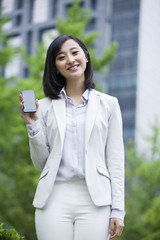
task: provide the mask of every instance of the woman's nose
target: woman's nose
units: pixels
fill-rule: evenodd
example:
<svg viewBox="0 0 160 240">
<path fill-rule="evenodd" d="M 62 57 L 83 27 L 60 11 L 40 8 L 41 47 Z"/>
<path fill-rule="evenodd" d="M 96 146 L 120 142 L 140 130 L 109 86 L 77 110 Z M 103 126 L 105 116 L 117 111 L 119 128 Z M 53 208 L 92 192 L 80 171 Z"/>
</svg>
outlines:
<svg viewBox="0 0 160 240">
<path fill-rule="evenodd" d="M 67 56 L 67 60 L 68 64 L 72 64 L 75 60 L 73 55 L 70 54 Z"/>
</svg>

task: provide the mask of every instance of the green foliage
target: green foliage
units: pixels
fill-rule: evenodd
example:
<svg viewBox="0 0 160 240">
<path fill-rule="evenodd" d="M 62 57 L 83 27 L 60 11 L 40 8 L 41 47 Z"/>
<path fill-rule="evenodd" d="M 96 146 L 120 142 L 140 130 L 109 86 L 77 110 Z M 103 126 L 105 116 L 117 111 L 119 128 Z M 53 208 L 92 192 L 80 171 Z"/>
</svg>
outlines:
<svg viewBox="0 0 160 240">
<path fill-rule="evenodd" d="M 153 143 L 151 144 L 150 145 L 150 149 L 149 149 L 151 157 L 153 160 L 160 159 L 160 147 L 159 149 L 160 143 L 160 133 L 159 122 L 157 118 L 155 118 L 154 123 L 150 125 L 151 131 L 152 129 L 152 133 L 151 135 L 146 137 L 146 141 L 150 142 L 148 143 Z"/>
<path fill-rule="evenodd" d="M 1 77 L 0 80 L 0 116 L 1 114 L 0 123 L 0 130 L 1 134 L 0 141 L 0 181 L 1 185 L 0 198 L 0 218 L 6 225 L 10 226 L 14 226 L 27 240 L 36 239 L 34 225 L 34 209 L 31 204 L 32 202 L 39 174 L 38 170 L 34 168 L 31 162 L 29 153 L 28 138 L 26 128 L 24 123 L 20 116 L 19 103 L 18 95 L 22 90 L 27 89 L 34 89 L 37 97 L 42 99 L 43 95 L 41 83 L 37 84 L 37 80 L 33 79 L 25 79 L 21 80 L 13 79 L 5 79 Z"/>
<path fill-rule="evenodd" d="M 27 240 L 36 239 L 34 225 L 34 209 L 31 204 L 37 183 L 39 173 L 33 166 L 30 159 L 29 153 L 28 138 L 25 125 L 20 116 L 19 102 L 18 95 L 25 89 L 34 89 L 36 93 L 37 98 L 41 98 L 44 96 L 42 90 L 41 78 L 37 79 L 16 79 L 15 77 L 9 78 L 5 78 L 0 75 L 0 127 L 0 182 L 1 186 L 0 193 L 0 217 L 1 221 L 5 222 L 6 226 L 12 226 L 18 230 Z M 3 33 L 3 25 L 8 19 L 0 18 L 0 46 L 5 46 L 0 49 L 0 67 L 3 68 L 14 56 L 16 52 L 10 45 L 6 33 Z M 3 237 L 1 239 L 23 239 L 21 238 L 16 238 L 15 231 L 10 230 L 9 232 L 5 231 Z M 36 61 L 38 61 L 36 58 L 34 64 L 32 65 L 37 66 Z M 9 238 L 9 234 L 12 234 L 12 238 Z"/>
<path fill-rule="evenodd" d="M 0 65 L 1 67 L 5 67 L 8 62 L 12 60 L 13 56 L 14 56 L 15 50 L 10 46 L 9 41 L 7 34 L 3 31 L 3 27 L 5 23 L 10 19 L 6 17 L 3 17 L 2 19 L 1 13 L 1 9 L 0 11 L 0 47 L 1 45 L 0 50 Z"/>
<path fill-rule="evenodd" d="M 72 35 L 77 37 L 84 41 L 84 32 L 86 27 L 90 21 L 90 16 L 91 10 L 84 10 L 84 9 L 80 7 L 80 1 L 78 0 L 74 0 L 72 5 L 68 10 L 67 15 L 67 19 L 65 20 L 60 19 L 62 18 L 58 18 L 57 25 L 57 29 L 59 33 L 59 34 Z M 91 38 L 89 42 L 89 44 L 91 40 L 93 44 L 94 42 L 92 41 L 96 39 L 93 39 L 99 34 L 96 32 L 94 32 L 92 36 L 94 36 L 94 38 Z"/>
<path fill-rule="evenodd" d="M 151 127 L 152 133 L 148 139 L 150 140 L 150 147 L 148 150 L 148 155 L 151 157 L 146 159 L 145 155 L 141 155 L 137 153 L 135 147 L 131 144 L 128 145 L 126 149 L 126 213 L 125 226 L 124 232 L 121 239 L 126 239 L 133 240 L 137 239 L 144 240 L 160 240 L 160 232 L 159 228 L 160 224 L 160 187 L 160 155 L 158 155 L 159 149 L 154 147 L 158 145 L 160 137 L 160 126 L 155 123 Z M 157 149 L 153 154 L 152 149 Z"/>
<path fill-rule="evenodd" d="M 0 240 L 23 240 L 24 238 L 17 233 L 15 229 L 4 229 L 3 227 L 3 223 L 0 223 Z"/>
<path fill-rule="evenodd" d="M 40 42 L 42 43 L 37 44 L 36 48 L 36 52 L 30 56 L 27 53 L 26 49 L 23 47 L 20 48 L 20 51 L 25 61 L 28 65 L 29 77 L 35 79 L 40 79 L 41 81 L 42 77 L 44 68 L 45 59 L 46 55 L 46 49 L 44 43 L 45 42 Z"/>
</svg>

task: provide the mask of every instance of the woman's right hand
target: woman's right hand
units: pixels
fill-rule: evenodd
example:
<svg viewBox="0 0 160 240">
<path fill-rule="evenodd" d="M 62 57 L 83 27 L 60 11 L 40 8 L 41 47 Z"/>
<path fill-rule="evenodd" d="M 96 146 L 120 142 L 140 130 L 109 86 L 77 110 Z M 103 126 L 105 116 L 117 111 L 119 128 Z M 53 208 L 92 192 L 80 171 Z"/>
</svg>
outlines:
<svg viewBox="0 0 160 240">
<path fill-rule="evenodd" d="M 33 113 L 24 113 L 23 110 L 24 99 L 23 101 L 22 96 L 20 93 L 19 97 L 20 101 L 20 111 L 22 119 L 24 120 L 26 124 L 31 124 L 37 120 L 38 120 L 38 116 L 37 112 Z M 38 101 L 36 98 L 36 107 L 38 111 L 38 105 L 39 107 Z"/>
</svg>

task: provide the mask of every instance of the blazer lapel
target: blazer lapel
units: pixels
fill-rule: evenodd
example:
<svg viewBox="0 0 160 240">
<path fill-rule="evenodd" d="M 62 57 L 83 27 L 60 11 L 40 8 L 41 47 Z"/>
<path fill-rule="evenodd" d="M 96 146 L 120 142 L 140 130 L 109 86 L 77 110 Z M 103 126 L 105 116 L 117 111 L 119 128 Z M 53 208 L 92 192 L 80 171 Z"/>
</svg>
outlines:
<svg viewBox="0 0 160 240">
<path fill-rule="evenodd" d="M 99 106 L 100 102 L 100 95 L 97 91 L 93 90 L 90 91 L 90 92 L 88 104 L 86 119 L 85 132 L 85 146 L 86 148 L 91 134 L 92 129 L 94 125 L 95 120 L 98 113 Z"/>
<path fill-rule="evenodd" d="M 53 106 L 57 122 L 58 128 L 60 133 L 61 143 L 61 148 L 63 145 L 64 138 L 65 134 L 66 122 L 66 114 L 65 99 L 61 98 L 62 99 L 57 99 L 52 101 Z"/>
</svg>

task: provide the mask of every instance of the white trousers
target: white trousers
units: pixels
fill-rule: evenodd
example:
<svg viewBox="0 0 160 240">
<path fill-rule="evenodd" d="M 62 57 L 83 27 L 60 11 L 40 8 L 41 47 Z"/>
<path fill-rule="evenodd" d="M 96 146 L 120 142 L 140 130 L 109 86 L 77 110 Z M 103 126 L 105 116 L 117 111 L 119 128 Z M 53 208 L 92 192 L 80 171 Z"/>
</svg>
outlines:
<svg viewBox="0 0 160 240">
<path fill-rule="evenodd" d="M 91 199 L 86 185 L 85 180 L 77 179 L 77 178 L 69 181 L 63 182 L 56 182 L 54 186 L 53 191 L 47 204 L 43 209 L 36 209 L 35 215 L 36 231 L 38 240 L 109 240 L 109 224 L 110 210 L 110 206 L 106 206 L 98 207 L 94 205 Z"/>
</svg>

